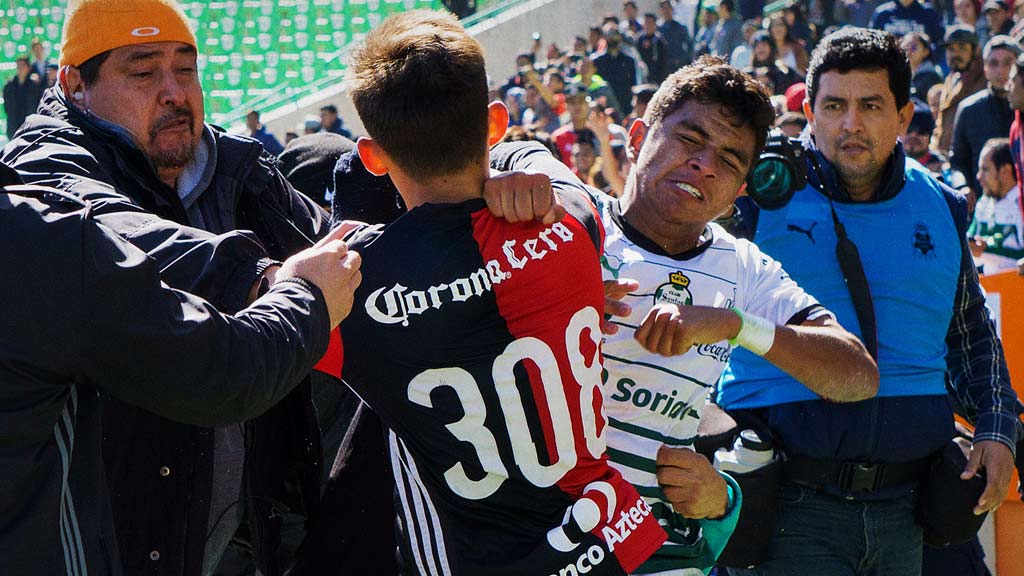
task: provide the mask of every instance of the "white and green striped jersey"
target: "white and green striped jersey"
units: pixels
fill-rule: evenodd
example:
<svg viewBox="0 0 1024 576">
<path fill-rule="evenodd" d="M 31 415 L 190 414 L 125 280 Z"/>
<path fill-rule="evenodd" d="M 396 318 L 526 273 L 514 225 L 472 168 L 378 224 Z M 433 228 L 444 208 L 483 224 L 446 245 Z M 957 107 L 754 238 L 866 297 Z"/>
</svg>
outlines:
<svg viewBox="0 0 1024 576">
<path fill-rule="evenodd" d="M 729 359 L 731 348 L 726 341 L 696 346 L 682 356 L 667 358 L 645 351 L 634 338 L 634 333 L 654 303 L 664 302 L 740 309 L 782 325 L 810 309 L 812 318 L 827 313 L 784 272 L 779 263 L 761 253 L 755 244 L 732 236 L 714 222 L 707 226 L 700 246 L 683 255 L 667 255 L 622 220 L 617 200 L 602 195 L 596 199 L 606 233 L 602 263 L 604 280 L 626 278 L 639 281 L 639 289 L 622 300 L 633 308 L 628 318 L 614 318 L 619 332 L 604 339 L 603 348 L 605 364 L 605 410 L 610 422 L 606 434 L 609 458 L 626 479 L 633 483 L 658 516 L 669 535 L 668 543 L 635 573 L 685 575 L 707 573 L 731 534 L 738 511 L 731 500 L 728 516 L 718 521 L 692 521 L 673 513 L 661 494 L 655 475 L 655 456 L 662 443 L 678 447 L 692 447 L 704 403 Z"/>
<path fill-rule="evenodd" d="M 1024 216 L 1021 209 L 1019 188 L 1015 186 L 1002 199 L 986 195 L 979 199 L 975 209 L 973 221 L 968 231 L 969 236 L 979 236 L 988 244 L 981 257 L 975 259 L 976 263 L 983 267 L 978 271 L 990 274 L 1009 269 L 1016 268 L 1016 260 L 1024 256 Z"/>
</svg>

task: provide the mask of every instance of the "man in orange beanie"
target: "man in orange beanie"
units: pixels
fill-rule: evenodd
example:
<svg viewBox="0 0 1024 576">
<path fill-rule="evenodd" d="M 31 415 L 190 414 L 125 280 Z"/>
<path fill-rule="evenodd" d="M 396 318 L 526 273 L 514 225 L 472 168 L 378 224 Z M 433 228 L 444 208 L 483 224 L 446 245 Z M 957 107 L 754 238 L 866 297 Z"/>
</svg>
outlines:
<svg viewBox="0 0 1024 576">
<path fill-rule="evenodd" d="M 328 216 L 312 201 L 294 190 L 256 140 L 226 133 L 204 122 L 203 93 L 197 69 L 197 41 L 183 12 L 175 0 L 72 0 L 66 14 L 59 83 L 46 93 L 37 111 L 4 149 L 3 157 L 27 182 L 52 185 L 91 202 L 97 218 L 144 251 L 159 265 L 165 283 L 201 295 L 229 314 L 243 308 L 261 286 L 272 283 L 277 263 L 326 235 Z M 311 515 L 319 499 L 320 433 L 311 397 L 317 389 L 338 386 L 335 379 L 314 371 L 308 380 L 265 414 L 240 426 L 208 428 L 179 424 L 113 399 L 104 399 L 104 457 L 123 572 L 130 574 L 188 575 L 212 573 L 237 528 L 247 519 L 251 551 L 262 575 L 283 573 L 280 531 L 282 511 Z M 517 206 L 520 218 L 553 212 L 549 181 L 520 175 L 489 180 L 484 195 L 492 206 Z"/>
</svg>

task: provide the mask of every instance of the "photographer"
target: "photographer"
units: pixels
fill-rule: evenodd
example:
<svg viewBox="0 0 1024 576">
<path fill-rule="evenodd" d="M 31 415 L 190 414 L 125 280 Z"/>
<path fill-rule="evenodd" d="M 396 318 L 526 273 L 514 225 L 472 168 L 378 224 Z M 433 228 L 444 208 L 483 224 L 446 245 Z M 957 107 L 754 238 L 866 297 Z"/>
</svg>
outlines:
<svg viewBox="0 0 1024 576">
<path fill-rule="evenodd" d="M 829 36 L 815 49 L 809 68 L 804 108 L 813 137 L 806 143 L 807 184 L 756 217 L 755 240 L 779 261 L 796 281 L 836 314 L 840 323 L 856 331 L 877 358 L 881 377 L 878 397 L 855 403 L 828 402 L 790 377 L 742 349 L 733 354 L 717 399 L 725 409 L 758 409 L 790 457 L 784 468 L 776 526 L 766 561 L 758 567 L 757 574 L 920 574 L 925 532 L 914 518 L 918 492 L 933 455 L 946 448 L 955 434 L 947 395 L 947 381 L 962 411 L 977 425 L 970 457 L 960 478 L 970 479 L 984 469 L 984 490 L 972 511 L 977 516 L 998 507 L 1005 496 L 1011 474 L 1018 404 L 965 240 L 966 212 L 963 200 L 916 163 L 907 161 L 898 137 L 912 121 L 910 65 L 896 38 L 881 31 L 846 29 Z M 822 538 L 840 532 L 843 538 Z"/>
</svg>

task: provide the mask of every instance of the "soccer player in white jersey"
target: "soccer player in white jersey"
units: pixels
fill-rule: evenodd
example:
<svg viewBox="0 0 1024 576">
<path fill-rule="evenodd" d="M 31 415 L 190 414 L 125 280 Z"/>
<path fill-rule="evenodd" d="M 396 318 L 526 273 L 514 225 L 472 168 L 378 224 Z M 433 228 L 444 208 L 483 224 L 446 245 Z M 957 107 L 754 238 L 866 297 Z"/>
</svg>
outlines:
<svg viewBox="0 0 1024 576">
<path fill-rule="evenodd" d="M 836 323 L 834 317 L 792 281 L 779 264 L 746 240 L 736 239 L 712 221 L 732 204 L 764 145 L 774 114 L 767 93 L 755 80 L 717 59 L 706 57 L 668 77 L 653 97 L 644 118 L 632 124 L 628 146 L 632 167 L 621 200 L 599 195 L 596 202 L 606 233 L 603 264 L 607 295 L 622 301 L 608 304 L 614 315 L 604 345 L 608 454 L 614 466 L 638 488 L 670 535 L 663 547 L 634 573 L 668 575 L 695 575 L 709 572 L 733 530 L 739 513 L 737 485 L 691 448 L 709 389 L 715 384 L 735 344 L 756 351 L 826 399 L 854 402 L 875 395 L 878 383 L 877 367 L 859 340 Z"/>
<path fill-rule="evenodd" d="M 878 386 L 877 367 L 859 340 L 836 323 L 834 317 L 792 281 L 777 263 L 748 241 L 735 238 L 711 221 L 729 207 L 743 187 L 746 175 L 760 154 L 774 117 L 768 94 L 755 80 L 719 60 L 704 59 L 671 75 L 656 92 L 645 115 L 631 126 L 628 150 L 633 165 L 621 200 L 601 198 L 599 208 L 606 231 L 604 263 L 605 280 L 635 279 L 638 284 L 622 300 L 630 309 L 603 347 L 605 356 L 609 454 L 613 463 L 674 529 L 668 542 L 637 573 L 695 574 L 708 571 L 727 540 L 737 519 L 735 485 L 691 448 L 708 391 L 717 381 L 734 345 L 744 346 L 769 360 L 827 399 L 851 402 L 873 396 Z"/>
</svg>

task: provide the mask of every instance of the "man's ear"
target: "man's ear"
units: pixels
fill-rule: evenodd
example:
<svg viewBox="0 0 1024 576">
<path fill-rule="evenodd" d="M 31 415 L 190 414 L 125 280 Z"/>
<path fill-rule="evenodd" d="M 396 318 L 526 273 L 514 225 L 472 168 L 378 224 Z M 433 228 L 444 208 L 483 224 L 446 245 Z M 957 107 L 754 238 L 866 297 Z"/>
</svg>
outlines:
<svg viewBox="0 0 1024 576">
<path fill-rule="evenodd" d="M 499 101 L 494 101 L 489 104 L 488 109 L 488 147 L 495 145 L 502 140 L 507 130 L 510 119 L 508 110 L 504 103 Z"/>
<path fill-rule="evenodd" d="M 814 114 L 812 108 L 811 102 L 806 99 L 802 102 L 802 107 L 805 117 L 809 123 L 813 123 Z"/>
<path fill-rule="evenodd" d="M 367 171 L 376 176 L 385 176 L 388 172 L 388 168 L 389 160 L 386 154 L 372 138 L 366 137 L 360 137 L 357 142 L 357 150 L 361 160 Z"/>
<path fill-rule="evenodd" d="M 85 100 L 85 85 L 79 69 L 75 67 L 66 65 L 59 70 L 57 81 L 69 102 L 81 109 L 87 108 Z"/>
<path fill-rule="evenodd" d="M 734 200 L 740 196 L 742 196 L 746 195 L 746 190 L 748 186 L 748 184 L 746 180 L 745 179 L 742 185 L 741 185 L 733 199 Z"/>
<path fill-rule="evenodd" d="M 899 135 L 905 135 L 913 118 L 914 110 L 914 106 L 913 102 L 908 100 L 908 102 L 898 111 L 899 123 Z"/>
<path fill-rule="evenodd" d="M 637 160 L 641 149 L 647 135 L 649 128 L 645 121 L 640 118 L 636 118 L 629 127 L 627 152 L 628 158 L 633 165 L 637 164 Z"/>
</svg>

